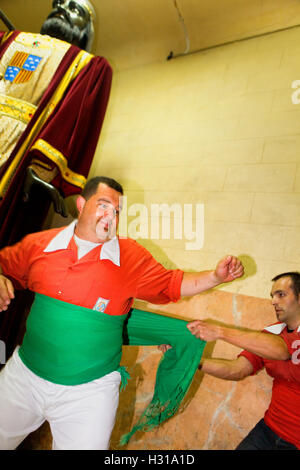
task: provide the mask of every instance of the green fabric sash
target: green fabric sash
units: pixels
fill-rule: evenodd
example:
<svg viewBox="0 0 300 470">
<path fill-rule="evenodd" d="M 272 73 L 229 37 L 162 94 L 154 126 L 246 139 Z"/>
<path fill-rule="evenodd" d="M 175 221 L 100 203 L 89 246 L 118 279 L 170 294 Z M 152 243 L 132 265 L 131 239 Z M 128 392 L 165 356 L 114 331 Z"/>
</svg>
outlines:
<svg viewBox="0 0 300 470">
<path fill-rule="evenodd" d="M 121 373 L 123 387 L 129 376 L 124 367 L 120 367 L 122 352 L 122 345 L 148 345 L 171 344 L 172 348 L 163 355 L 158 367 L 153 398 L 131 431 L 122 437 L 121 444 L 125 445 L 136 431 L 149 431 L 175 414 L 188 390 L 198 366 L 206 343 L 193 336 L 186 327 L 187 321 L 177 319 L 136 309 L 132 309 L 129 315 L 114 316 L 64 302 L 37 293 L 27 321 L 23 343 L 19 350 L 19 354 L 26 366 L 41 377 L 52 382 L 67 385 L 76 385 L 90 381 L 117 370 Z"/>
<path fill-rule="evenodd" d="M 97 379 L 119 368 L 122 352 L 122 339 L 123 325 L 127 315 L 117 316 L 109 316 L 101 312 L 71 304 L 36 293 L 26 324 L 26 332 L 21 346 L 19 350 L 19 355 L 26 366 L 39 376 L 51 382 L 66 385 L 77 385 Z"/>
</svg>

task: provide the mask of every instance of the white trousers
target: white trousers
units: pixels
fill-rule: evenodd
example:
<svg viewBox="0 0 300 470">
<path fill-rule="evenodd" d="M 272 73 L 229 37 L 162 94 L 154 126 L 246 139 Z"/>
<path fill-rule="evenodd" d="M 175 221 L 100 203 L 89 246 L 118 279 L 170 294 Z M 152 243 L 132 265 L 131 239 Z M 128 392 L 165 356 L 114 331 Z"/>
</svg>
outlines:
<svg viewBox="0 0 300 470">
<path fill-rule="evenodd" d="M 104 450 L 108 449 L 111 433 L 115 422 L 115 418 L 119 400 L 120 373 L 116 371 L 101 378 L 85 384 L 73 386 L 66 386 L 52 383 L 39 377 L 28 369 L 19 357 L 17 348 L 0 373 L 0 450 L 8 450 L 15 449 L 25 438 L 28 434 L 39 428 L 45 420 L 49 422 L 53 438 L 52 450 Z"/>
</svg>

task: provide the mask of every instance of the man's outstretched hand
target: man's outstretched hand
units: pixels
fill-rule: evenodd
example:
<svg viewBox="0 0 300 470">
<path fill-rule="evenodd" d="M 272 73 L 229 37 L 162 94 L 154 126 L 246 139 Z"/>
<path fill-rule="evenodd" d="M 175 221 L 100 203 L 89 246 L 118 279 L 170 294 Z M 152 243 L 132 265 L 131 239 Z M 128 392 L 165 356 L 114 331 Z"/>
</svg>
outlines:
<svg viewBox="0 0 300 470">
<path fill-rule="evenodd" d="M 241 277 L 244 273 L 244 269 L 241 261 L 237 257 L 230 255 L 226 256 L 226 257 L 219 261 L 215 269 L 214 274 L 219 283 L 223 283 L 230 282 L 237 278 Z"/>
</svg>

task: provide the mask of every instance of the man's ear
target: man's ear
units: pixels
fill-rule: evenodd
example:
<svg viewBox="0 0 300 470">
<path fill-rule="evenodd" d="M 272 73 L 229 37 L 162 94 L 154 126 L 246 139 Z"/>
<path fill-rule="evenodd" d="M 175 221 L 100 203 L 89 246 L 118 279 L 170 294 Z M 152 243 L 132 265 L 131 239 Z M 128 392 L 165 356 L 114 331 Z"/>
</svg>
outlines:
<svg viewBox="0 0 300 470">
<path fill-rule="evenodd" d="M 86 202 L 85 198 L 84 197 L 79 195 L 76 201 L 76 204 L 79 214 L 81 213 Z"/>
</svg>

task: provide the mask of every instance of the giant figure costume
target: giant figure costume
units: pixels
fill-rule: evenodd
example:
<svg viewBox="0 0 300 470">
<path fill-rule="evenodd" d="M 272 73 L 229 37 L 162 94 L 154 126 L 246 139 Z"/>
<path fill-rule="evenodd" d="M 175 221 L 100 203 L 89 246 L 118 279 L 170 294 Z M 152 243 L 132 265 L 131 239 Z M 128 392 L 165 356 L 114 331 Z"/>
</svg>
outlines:
<svg viewBox="0 0 300 470">
<path fill-rule="evenodd" d="M 92 161 L 105 114 L 111 86 L 112 70 L 106 59 L 91 54 L 81 47 L 90 48 L 93 34 L 92 7 L 88 0 L 53 0 L 53 10 L 42 27 L 42 34 L 36 34 L 13 31 L 6 33 L 0 31 L 0 247 L 13 244 L 27 234 L 41 229 L 46 217 L 51 201 L 55 202 L 57 212 L 63 213 L 63 209 L 59 206 L 64 197 L 80 192 L 85 183 Z M 15 307 L 21 300 L 15 303 L 14 311 L 10 308 L 6 313 L 2 313 L 0 320 L 0 339 L 6 343 L 8 356 L 11 354 L 23 307 Z M 67 37 L 68 42 L 60 40 Z M 77 5 L 75 13 L 73 4 Z M 25 203 L 25 197 L 30 200 Z"/>
</svg>

